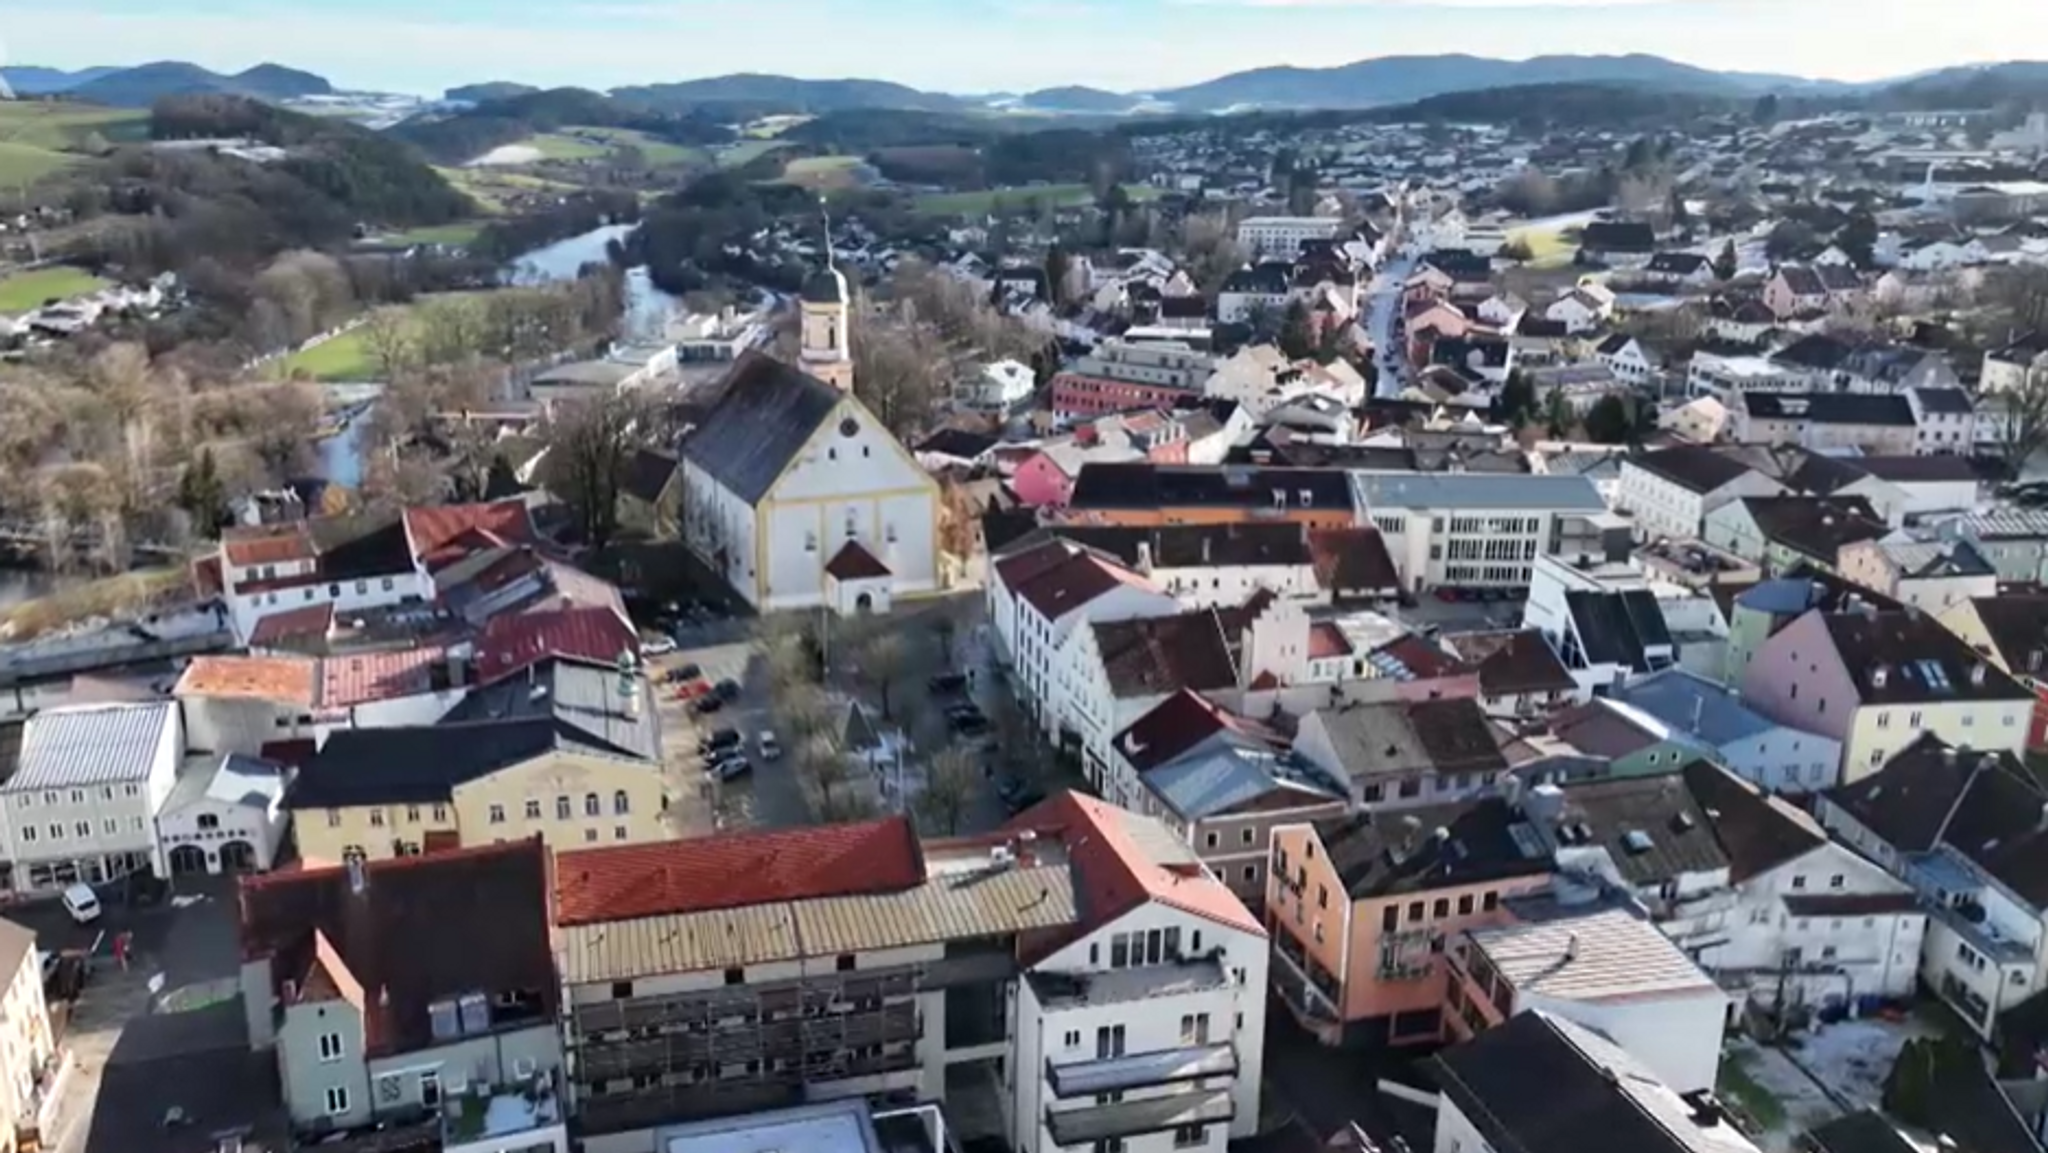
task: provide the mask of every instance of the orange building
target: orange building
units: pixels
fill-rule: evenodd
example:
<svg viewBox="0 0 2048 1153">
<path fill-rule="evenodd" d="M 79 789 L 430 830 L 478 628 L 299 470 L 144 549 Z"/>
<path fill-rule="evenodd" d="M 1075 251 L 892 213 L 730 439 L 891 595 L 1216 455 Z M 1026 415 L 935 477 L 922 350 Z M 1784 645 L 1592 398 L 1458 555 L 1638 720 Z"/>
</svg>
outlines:
<svg viewBox="0 0 2048 1153">
<path fill-rule="evenodd" d="M 1274 829 L 1266 913 L 1276 954 L 1270 978 L 1297 1019 L 1327 1045 L 1433 1044 L 1445 1040 L 1446 975 L 1441 954 L 1444 940 L 1471 928 L 1509 923 L 1503 899 L 1546 887 L 1553 860 L 1534 838 L 1515 828 L 1518 817 L 1503 798 L 1491 797 L 1388 814 L 1363 814 Z"/>
<path fill-rule="evenodd" d="M 1349 474 L 1342 469 L 1270 467 L 1247 465 L 1172 465 L 1143 462 L 1089 463 L 1082 466 L 1061 519 L 1067 523 L 1141 526 L 1270 522 L 1298 523 L 1313 529 L 1349 528 L 1359 524 Z"/>
</svg>

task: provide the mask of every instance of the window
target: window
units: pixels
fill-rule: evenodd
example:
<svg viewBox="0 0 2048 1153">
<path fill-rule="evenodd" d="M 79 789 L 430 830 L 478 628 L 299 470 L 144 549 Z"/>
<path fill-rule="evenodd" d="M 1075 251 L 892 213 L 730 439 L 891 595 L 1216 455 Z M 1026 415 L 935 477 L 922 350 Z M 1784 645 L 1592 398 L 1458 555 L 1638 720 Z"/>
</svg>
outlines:
<svg viewBox="0 0 2048 1153">
<path fill-rule="evenodd" d="M 74 823 L 74 830 L 77 837 L 81 839 L 89 839 L 91 827 L 89 820 L 79 820 Z"/>
<path fill-rule="evenodd" d="M 1317 904 L 1319 908 L 1328 909 L 1328 893 L 1326 885 L 1318 884 Z"/>
<path fill-rule="evenodd" d="M 55 840 L 60 840 L 64 839 L 64 830 L 62 824 L 53 822 L 48 827 L 50 839 Z"/>
<path fill-rule="evenodd" d="M 1067 1030 L 1063 1037 L 1063 1043 L 1065 1048 L 1070 1049 L 1076 1048 L 1080 1045 L 1081 1035 L 1078 1030 Z"/>
<path fill-rule="evenodd" d="M 1806 886 L 1806 879 L 1804 875 L 1799 875 L 1795 874 L 1792 878 L 1791 883 L 1791 887 L 1795 890 L 1803 890 Z"/>
<path fill-rule="evenodd" d="M 724 970 L 723 978 L 725 986 L 735 986 L 744 984 L 744 969 L 735 967 Z"/>
<path fill-rule="evenodd" d="M 1843 888 L 1845 884 L 1845 876 L 1838 874 L 1831 876 L 1829 883 L 1830 889 L 1838 890 Z"/>
<path fill-rule="evenodd" d="M 628 829 L 624 826 L 614 826 L 614 840 L 622 842 L 628 840 Z"/>
<path fill-rule="evenodd" d="M 586 816 L 601 816 L 601 805 L 599 795 L 593 792 L 586 794 L 584 801 L 584 812 Z"/>
<path fill-rule="evenodd" d="M 1206 847 L 1210 849 L 1214 849 L 1218 848 L 1220 839 L 1218 833 L 1212 830 L 1207 832 L 1205 836 Z"/>
<path fill-rule="evenodd" d="M 118 832 L 119 826 L 118 818 L 109 817 L 102 820 L 102 824 L 103 832 L 110 835 Z"/>
<path fill-rule="evenodd" d="M 70 802 L 74 805 L 83 805 L 86 801 L 86 795 L 84 791 L 79 789 L 75 789 L 70 792 Z"/>
<path fill-rule="evenodd" d="M 1180 1042 L 1182 1046 L 1203 1045 L 1208 1043 L 1210 1017 L 1206 1012 L 1197 1014 L 1183 1015 L 1180 1021 Z"/>
<path fill-rule="evenodd" d="M 504 806 L 500 804 L 490 804 L 488 811 L 488 819 L 490 824 L 503 824 L 506 818 Z"/>
<path fill-rule="evenodd" d="M 595 843 L 598 839 L 598 830 L 593 827 L 584 829 L 584 839 L 586 843 Z"/>
<path fill-rule="evenodd" d="M 1493 911 L 1499 907 L 1499 893 L 1489 891 L 1483 894 L 1481 905 L 1483 911 Z"/>
<path fill-rule="evenodd" d="M 539 820 L 542 815 L 542 807 L 539 799 L 527 799 L 525 803 L 524 809 L 526 820 Z"/>
<path fill-rule="evenodd" d="M 374 827 L 382 827 L 385 823 L 384 816 L 384 812 L 382 808 L 373 807 L 369 811 L 368 817 L 370 825 Z"/>
<path fill-rule="evenodd" d="M 214 830 L 219 828 L 219 815 L 208 813 L 198 815 L 196 822 L 197 828 L 201 830 Z"/>
<path fill-rule="evenodd" d="M 341 1086 L 330 1086 L 325 1091 L 325 1104 L 327 1112 L 331 1115 L 339 1115 L 347 1113 L 350 1107 L 349 1096 L 346 1088 Z"/>
<path fill-rule="evenodd" d="M 1448 898 L 1436 898 L 1433 903 L 1431 915 L 1433 919 L 1440 919 L 1449 916 L 1450 903 Z"/>
<path fill-rule="evenodd" d="M 1120 969 L 1129 966 L 1129 934 L 1114 934 L 1111 941 L 1111 960 L 1110 964 L 1112 969 Z"/>
<path fill-rule="evenodd" d="M 1410 903 L 1407 910 L 1407 921 L 1411 924 L 1420 923 L 1424 918 L 1425 902 L 1417 900 Z"/>
<path fill-rule="evenodd" d="M 342 1034 L 338 1032 L 322 1033 L 318 1038 L 318 1052 L 320 1061 L 324 1063 L 336 1062 L 342 1059 L 345 1052 Z"/>
<path fill-rule="evenodd" d="M 630 803 L 628 793 L 623 790 L 615 791 L 613 802 L 613 809 L 614 815 L 627 815 L 630 811 Z"/>
<path fill-rule="evenodd" d="M 1120 1024 L 1113 1026 L 1103 1026 L 1097 1028 L 1097 1058 L 1119 1057 L 1125 1054 L 1126 1028 Z"/>
<path fill-rule="evenodd" d="M 1458 914 L 1462 916 L 1471 915 L 1474 910 L 1475 898 L 1470 894 L 1465 894 L 1458 899 Z"/>
<path fill-rule="evenodd" d="M 438 823 L 445 822 L 447 818 L 445 805 L 440 804 L 436 804 L 432 806 L 431 814 L 432 820 Z"/>
<path fill-rule="evenodd" d="M 838 954 L 835 959 L 835 969 L 839 972 L 851 972 L 857 969 L 857 959 L 855 954 Z"/>
<path fill-rule="evenodd" d="M 566 795 L 559 795 L 556 800 L 556 811 L 557 819 L 568 820 L 573 816 L 572 800 Z"/>
<path fill-rule="evenodd" d="M 21 831 L 23 841 L 31 843 L 37 841 L 37 830 L 32 826 L 24 826 Z"/>
<path fill-rule="evenodd" d="M 1202 1146 L 1206 1141 L 1206 1125 L 1195 1124 L 1176 1127 L 1173 1132 L 1173 1144 L 1175 1148 L 1190 1148 Z"/>
</svg>

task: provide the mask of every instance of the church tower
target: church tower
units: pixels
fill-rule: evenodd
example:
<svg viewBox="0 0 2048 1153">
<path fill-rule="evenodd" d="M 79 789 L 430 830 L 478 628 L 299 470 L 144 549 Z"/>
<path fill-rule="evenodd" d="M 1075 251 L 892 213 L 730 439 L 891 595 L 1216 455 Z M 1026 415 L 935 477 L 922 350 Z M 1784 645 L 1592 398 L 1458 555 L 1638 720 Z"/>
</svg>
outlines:
<svg viewBox="0 0 2048 1153">
<path fill-rule="evenodd" d="M 836 267 L 832 252 L 828 218 L 825 223 L 825 266 L 809 276 L 803 284 L 800 296 L 801 326 L 800 366 L 805 372 L 843 392 L 851 392 L 853 388 L 853 366 L 850 349 L 850 296 L 846 279 Z"/>
</svg>

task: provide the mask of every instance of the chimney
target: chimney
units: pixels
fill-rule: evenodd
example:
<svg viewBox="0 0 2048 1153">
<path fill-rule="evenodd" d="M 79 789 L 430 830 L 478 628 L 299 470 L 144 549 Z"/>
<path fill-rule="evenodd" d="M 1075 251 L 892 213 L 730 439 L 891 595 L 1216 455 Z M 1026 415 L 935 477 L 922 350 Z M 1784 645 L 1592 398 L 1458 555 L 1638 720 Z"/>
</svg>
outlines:
<svg viewBox="0 0 2048 1153">
<path fill-rule="evenodd" d="M 629 720 L 638 720 L 641 712 L 641 688 L 636 659 L 630 651 L 622 651 L 617 662 L 618 679 L 617 689 L 621 702 L 622 715 Z"/>
<path fill-rule="evenodd" d="M 1149 575 L 1153 569 L 1153 558 L 1150 540 L 1139 540 L 1137 544 L 1137 568 L 1139 572 Z"/>
<path fill-rule="evenodd" d="M 1987 665 L 1980 661 L 1972 666 L 1969 676 L 1972 686 L 1981 688 L 1985 683 L 1987 672 Z"/>
<path fill-rule="evenodd" d="M 1201 536 L 1202 554 L 1202 561 L 1205 566 L 1211 563 L 1212 555 L 1212 537 L 1206 532 Z"/>
<path fill-rule="evenodd" d="M 1542 783 L 1530 789 L 1523 804 L 1524 812 L 1531 822 L 1542 826 L 1553 825 L 1562 815 L 1565 800 L 1563 790 L 1554 783 Z"/>
<path fill-rule="evenodd" d="M 1873 689 L 1882 690 L 1887 686 L 1889 675 L 1889 670 L 1887 666 L 1880 664 L 1872 668 L 1870 675 L 1870 682 Z"/>
</svg>

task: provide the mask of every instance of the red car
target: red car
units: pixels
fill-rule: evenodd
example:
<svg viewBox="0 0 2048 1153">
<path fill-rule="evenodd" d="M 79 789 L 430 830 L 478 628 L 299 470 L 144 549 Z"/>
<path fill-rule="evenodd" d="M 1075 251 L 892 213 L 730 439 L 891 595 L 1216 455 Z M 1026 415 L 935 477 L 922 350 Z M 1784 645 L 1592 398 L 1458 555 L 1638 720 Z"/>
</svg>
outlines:
<svg viewBox="0 0 2048 1153">
<path fill-rule="evenodd" d="M 673 698 L 679 701 L 690 701 L 703 696 L 710 692 L 711 685 L 701 677 L 684 683 L 676 688 Z"/>
</svg>

